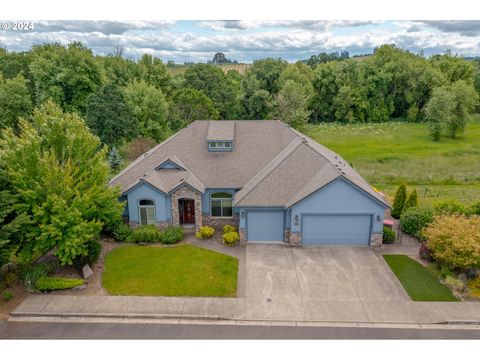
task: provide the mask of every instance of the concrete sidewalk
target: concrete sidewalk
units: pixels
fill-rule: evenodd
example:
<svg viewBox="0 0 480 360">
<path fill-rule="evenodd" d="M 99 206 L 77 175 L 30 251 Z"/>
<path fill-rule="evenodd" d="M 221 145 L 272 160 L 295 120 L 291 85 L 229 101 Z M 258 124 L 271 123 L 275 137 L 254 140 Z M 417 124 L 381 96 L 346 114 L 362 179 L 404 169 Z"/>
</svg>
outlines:
<svg viewBox="0 0 480 360">
<path fill-rule="evenodd" d="M 282 321 L 307 322 L 399 324 L 480 324 L 480 302 L 424 302 L 400 301 L 309 301 L 302 305 L 294 301 L 282 300 L 276 301 L 267 299 L 261 302 L 255 302 L 241 298 L 193 298 L 159 297 L 101 296 L 37 295 L 29 297 L 16 309 L 11 314 L 11 320 L 16 320 L 40 318 L 54 318 L 63 317 L 76 318 L 156 319 L 168 318 L 210 320 Z"/>
</svg>

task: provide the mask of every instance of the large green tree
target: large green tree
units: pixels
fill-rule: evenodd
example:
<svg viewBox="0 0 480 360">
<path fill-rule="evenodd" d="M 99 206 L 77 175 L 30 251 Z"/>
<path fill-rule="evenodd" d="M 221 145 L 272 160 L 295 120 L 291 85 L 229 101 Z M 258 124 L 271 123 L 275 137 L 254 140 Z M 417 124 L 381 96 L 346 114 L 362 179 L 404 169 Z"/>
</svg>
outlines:
<svg viewBox="0 0 480 360">
<path fill-rule="evenodd" d="M 82 114 L 85 114 L 87 98 L 102 84 L 102 75 L 101 68 L 93 55 L 91 50 L 87 48 L 80 43 L 74 42 L 65 47 L 59 44 L 54 44 L 34 45 L 32 49 L 33 57 L 30 68 L 35 84 L 37 104 L 40 104 L 49 99 L 51 99 L 61 106 L 64 111 L 77 111 Z"/>
<path fill-rule="evenodd" d="M 308 95 L 305 89 L 302 85 L 291 80 L 287 80 L 283 85 L 281 89 L 275 97 L 274 108 L 273 112 L 271 113 L 271 117 L 281 120 L 293 127 L 301 129 L 306 125 L 310 113 L 307 109 L 308 101 Z"/>
<path fill-rule="evenodd" d="M 17 128 L 17 121 L 18 117 L 27 117 L 30 113 L 32 109 L 32 105 L 26 81 L 21 74 L 11 79 L 4 79 L 1 72 L 0 74 L 0 128 L 10 127 Z"/>
<path fill-rule="evenodd" d="M 171 101 L 169 114 L 170 122 L 173 129 L 179 129 L 196 120 L 207 119 L 219 119 L 219 114 L 213 103 L 203 92 L 193 89 L 186 88 L 179 91 L 174 94 Z"/>
<path fill-rule="evenodd" d="M 241 113 L 240 106 L 240 89 L 236 87 L 231 76 L 227 76 L 220 68 L 209 64 L 196 64 L 188 68 L 184 74 L 184 86 L 198 90 L 203 92 L 207 97 L 211 99 L 219 113 L 221 118 L 226 119 L 238 119 Z"/>
<path fill-rule="evenodd" d="M 128 141 L 133 139 L 138 133 L 138 126 L 137 119 L 128 105 L 127 105 L 123 91 L 117 86 L 113 84 L 109 84 L 100 88 L 89 97 L 86 112 L 86 123 L 95 134 L 99 136 L 103 143 L 110 146 L 121 144 L 124 140 Z"/>
<path fill-rule="evenodd" d="M 452 115 L 446 126 L 447 133 L 452 139 L 464 133 L 468 116 L 473 112 L 478 101 L 478 95 L 473 86 L 463 80 L 459 80 L 452 84 L 450 89 L 453 99 L 453 104 Z"/>
<path fill-rule="evenodd" d="M 433 90 L 433 94 L 425 107 L 425 112 L 426 120 L 428 121 L 430 134 L 434 141 L 439 141 L 445 130 L 447 124 L 451 121 L 453 106 L 453 98 L 452 94 L 447 87 L 440 87 Z"/>
<path fill-rule="evenodd" d="M 101 146 L 99 139 L 90 133 L 83 120 L 76 114 L 65 113 L 52 102 L 48 102 L 34 112 L 31 122 L 21 119 L 19 123 L 20 132 L 16 135 L 11 128 L 3 129 L 0 141 L 0 166 L 9 183 L 13 193 L 16 197 L 14 206 L 16 214 L 25 218 L 22 238 L 17 238 L 16 251 L 28 262 L 35 253 L 44 253 L 52 249 L 62 264 L 71 264 L 74 258 L 87 254 L 87 242 L 97 238 L 103 226 L 120 220 L 123 205 L 118 202 L 119 190 L 108 187 L 109 166 L 106 160 L 106 148 Z"/>
<path fill-rule="evenodd" d="M 168 105 L 162 90 L 146 83 L 142 82 L 134 82 L 127 85 L 124 91 L 126 102 L 133 114 L 136 118 L 138 126 L 138 132 L 141 136 L 151 138 L 157 141 L 162 140 L 169 131 L 168 120 Z"/>
<path fill-rule="evenodd" d="M 137 80 L 142 80 L 149 84 L 161 89 L 166 93 L 169 93 L 171 89 L 171 78 L 167 68 L 165 64 L 159 59 L 149 54 L 144 54 L 138 62 L 139 70 L 139 74 L 140 78 Z"/>
</svg>

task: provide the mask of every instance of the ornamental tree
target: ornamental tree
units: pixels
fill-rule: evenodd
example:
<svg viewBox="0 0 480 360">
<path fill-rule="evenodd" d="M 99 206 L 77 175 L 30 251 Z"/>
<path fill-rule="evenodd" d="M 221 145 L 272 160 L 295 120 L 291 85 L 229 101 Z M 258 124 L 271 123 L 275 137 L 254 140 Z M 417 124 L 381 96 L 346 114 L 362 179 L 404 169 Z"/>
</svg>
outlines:
<svg viewBox="0 0 480 360">
<path fill-rule="evenodd" d="M 399 219 L 404 207 L 407 195 L 406 186 L 405 184 L 401 184 L 398 188 L 395 194 L 395 195 L 391 212 L 392 217 Z"/>
<path fill-rule="evenodd" d="M 0 166 L 3 170 L 15 199 L 13 214 L 23 217 L 23 236 L 16 239 L 16 251 L 27 261 L 32 260 L 32 255 L 52 250 L 62 264 L 72 264 L 74 259 L 87 253 L 86 243 L 98 237 L 103 226 L 121 220 L 122 205 L 118 202 L 119 190 L 108 187 L 109 166 L 106 160 L 107 149 L 101 146 L 99 139 L 90 133 L 83 120 L 76 114 L 65 113 L 50 100 L 35 111 L 30 122 L 20 118 L 18 135 L 11 128 L 3 129 L 0 139 Z"/>
</svg>

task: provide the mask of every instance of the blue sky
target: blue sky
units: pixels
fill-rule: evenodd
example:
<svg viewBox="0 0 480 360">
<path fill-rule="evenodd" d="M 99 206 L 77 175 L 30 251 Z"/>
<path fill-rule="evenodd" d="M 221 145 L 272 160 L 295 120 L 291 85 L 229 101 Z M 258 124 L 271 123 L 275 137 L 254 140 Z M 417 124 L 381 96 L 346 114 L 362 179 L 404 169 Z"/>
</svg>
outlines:
<svg viewBox="0 0 480 360">
<path fill-rule="evenodd" d="M 256 59 L 267 57 L 281 57 L 291 62 L 309 57 L 320 52 L 327 52 L 348 50 L 351 55 L 371 53 L 376 46 L 387 43 L 416 52 L 422 50 L 426 56 L 447 51 L 467 56 L 480 56 L 480 21 L 356 21 L 315 21 L 309 20 L 277 21 L 271 20 L 205 21 L 86 21 L 68 20 L 66 21 L 34 21 L 34 30 L 28 31 L 0 30 L 0 45 L 11 51 L 27 50 L 34 44 L 49 42 L 58 42 L 65 44 L 74 41 L 80 41 L 93 50 L 95 54 L 105 55 L 111 52 L 114 47 L 123 47 L 125 57 L 138 58 L 144 53 L 150 53 L 164 60 L 173 60 L 178 63 L 189 61 L 207 61 L 218 51 L 224 52 L 228 58 L 242 62 L 251 62 Z"/>
</svg>

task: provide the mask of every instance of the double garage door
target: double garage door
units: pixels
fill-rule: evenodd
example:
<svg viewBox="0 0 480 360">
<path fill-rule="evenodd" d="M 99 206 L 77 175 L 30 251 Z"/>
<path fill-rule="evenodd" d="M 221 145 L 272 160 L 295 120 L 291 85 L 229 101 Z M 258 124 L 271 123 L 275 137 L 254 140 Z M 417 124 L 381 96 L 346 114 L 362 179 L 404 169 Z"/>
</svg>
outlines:
<svg viewBox="0 0 480 360">
<path fill-rule="evenodd" d="M 369 246 L 371 227 L 371 215 L 345 215 L 341 214 L 333 215 L 316 215 L 302 215 L 302 246 L 317 245 L 340 245 Z M 247 241 L 252 242 L 282 242 L 284 238 L 284 211 L 271 211 L 249 210 L 247 213 Z"/>
<path fill-rule="evenodd" d="M 304 215 L 302 218 L 302 245 L 306 246 L 311 245 L 352 245 L 365 246 L 369 245 L 371 224 L 371 215 Z"/>
</svg>

